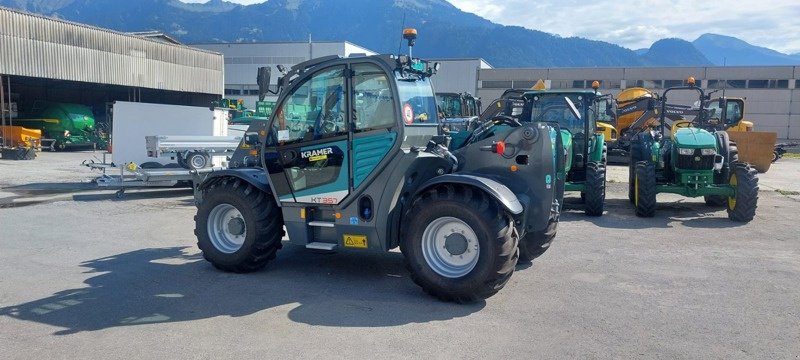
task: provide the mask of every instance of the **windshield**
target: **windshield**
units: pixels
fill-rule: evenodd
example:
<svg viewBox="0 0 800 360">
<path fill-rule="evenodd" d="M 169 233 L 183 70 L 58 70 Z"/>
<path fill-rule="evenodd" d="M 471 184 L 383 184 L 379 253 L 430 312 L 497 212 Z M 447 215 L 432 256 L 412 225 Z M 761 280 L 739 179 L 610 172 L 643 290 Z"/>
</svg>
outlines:
<svg viewBox="0 0 800 360">
<path fill-rule="evenodd" d="M 457 117 L 461 116 L 462 112 L 460 98 L 456 96 L 448 95 L 437 95 L 439 107 L 443 114 L 445 118 L 450 118 Z"/>
<path fill-rule="evenodd" d="M 398 80 L 397 84 L 399 92 L 399 97 L 402 108 L 403 121 L 407 125 L 438 124 L 437 107 L 436 101 L 429 78 L 401 78 L 397 72 L 396 73 Z"/>
<path fill-rule="evenodd" d="M 554 93 L 550 94 L 539 94 L 531 96 L 531 109 L 529 121 L 534 122 L 553 122 L 558 123 L 561 127 L 569 130 L 573 133 L 580 133 L 584 132 L 585 128 L 584 122 L 573 115 L 568 106 L 565 97 L 568 97 L 574 104 L 583 119 L 588 119 L 590 115 L 587 97 L 583 94 L 575 94 Z"/>
</svg>

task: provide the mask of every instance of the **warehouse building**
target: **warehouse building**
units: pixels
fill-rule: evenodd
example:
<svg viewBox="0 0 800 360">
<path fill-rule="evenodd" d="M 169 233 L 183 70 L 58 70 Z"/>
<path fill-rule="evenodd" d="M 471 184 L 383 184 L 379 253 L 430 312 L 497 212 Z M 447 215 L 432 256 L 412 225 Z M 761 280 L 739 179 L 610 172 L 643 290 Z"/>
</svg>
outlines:
<svg viewBox="0 0 800 360">
<path fill-rule="evenodd" d="M 264 66 L 272 67 L 271 91 L 276 91 L 278 75 L 277 66 L 281 65 L 287 68 L 310 59 L 333 55 L 344 57 L 359 55 L 375 55 L 375 52 L 360 46 L 345 41 L 339 42 L 326 42 L 284 42 L 262 43 L 219 43 L 193 44 L 191 46 L 223 54 L 225 75 L 224 90 L 225 97 L 239 99 L 243 99 L 248 107 L 254 107 L 258 92 L 256 81 L 257 69 Z M 267 100 L 275 100 L 275 95 L 269 95 Z"/>
<path fill-rule="evenodd" d="M 151 32 L 129 34 L 0 7 L 0 74 L 3 78 L 4 93 L 11 99 L 10 112 L 23 111 L 39 100 L 74 103 L 90 106 L 97 117 L 102 118 L 108 103 L 116 101 L 127 101 L 196 106 L 207 106 L 223 94 L 223 58 L 220 54 L 183 45 L 165 35 Z"/>
<path fill-rule="evenodd" d="M 559 68 L 481 69 L 478 73 L 478 81 L 476 86 L 464 91 L 475 91 L 485 102 L 498 98 L 506 88 L 530 88 L 540 79 L 545 79 L 551 89 L 589 88 L 593 80 L 600 80 L 602 92 L 616 94 L 628 87 L 645 87 L 661 93 L 664 88 L 683 85 L 689 76 L 695 77 L 698 83 L 706 92 L 717 91 L 711 98 L 721 96 L 723 88 L 727 97 L 746 97 L 745 119 L 755 122 L 755 131 L 776 132 L 779 139 L 800 139 L 800 66 L 769 66 L 765 67 L 661 67 L 599 68 Z M 684 91 L 670 93 L 670 101 L 687 104 L 697 100 L 696 95 L 689 92 Z"/>
</svg>

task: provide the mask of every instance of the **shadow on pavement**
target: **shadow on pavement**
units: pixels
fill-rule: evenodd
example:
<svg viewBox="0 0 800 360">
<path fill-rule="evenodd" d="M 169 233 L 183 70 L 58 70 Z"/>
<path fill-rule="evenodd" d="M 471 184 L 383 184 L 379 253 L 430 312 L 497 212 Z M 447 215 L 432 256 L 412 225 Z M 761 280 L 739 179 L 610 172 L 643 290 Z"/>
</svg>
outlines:
<svg viewBox="0 0 800 360">
<path fill-rule="evenodd" d="M 54 333 L 60 335 L 132 325 L 191 321 L 222 316 L 241 317 L 280 306 L 289 306 L 288 317 L 293 321 L 312 325 L 373 327 L 399 325 L 449 319 L 466 316 L 483 308 L 486 302 L 462 305 L 441 302 L 425 294 L 409 278 L 402 264 L 402 255 L 397 253 L 358 254 L 346 253 L 331 255 L 315 254 L 296 246 L 286 246 L 266 269 L 252 274 L 231 274 L 216 270 L 198 254 L 187 254 L 192 249 L 179 247 L 144 249 L 81 263 L 91 277 L 85 280 L 86 287 L 60 291 L 48 297 L 0 309 L 0 315 L 65 328 Z"/>
<path fill-rule="evenodd" d="M 744 223 L 734 222 L 728 219 L 727 214 L 724 208 L 714 207 L 709 206 L 702 202 L 680 200 L 669 202 L 657 202 L 655 216 L 651 218 L 636 217 L 633 204 L 626 198 L 607 198 L 604 205 L 605 213 L 599 217 L 586 216 L 579 198 L 565 198 L 565 202 L 561 220 L 566 222 L 584 220 L 588 221 L 600 227 L 609 228 L 630 229 L 667 228 L 673 227 L 676 222 L 688 227 L 703 228 L 727 228 L 745 225 Z"/>
</svg>

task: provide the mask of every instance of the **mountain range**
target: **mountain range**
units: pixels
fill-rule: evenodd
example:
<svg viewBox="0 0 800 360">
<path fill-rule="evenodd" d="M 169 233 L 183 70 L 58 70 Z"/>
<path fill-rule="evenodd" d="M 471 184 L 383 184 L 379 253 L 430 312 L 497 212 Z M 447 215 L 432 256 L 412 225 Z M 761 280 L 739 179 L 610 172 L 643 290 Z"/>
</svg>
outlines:
<svg viewBox="0 0 800 360">
<path fill-rule="evenodd" d="M 307 41 L 310 35 L 315 41 L 349 41 L 378 52 L 397 52 L 402 43 L 399 35 L 402 28 L 414 26 L 420 35 L 414 54 L 424 57 L 466 58 L 481 57 L 496 67 L 589 67 L 612 66 L 695 66 L 718 65 L 800 65 L 800 54 L 788 55 L 769 49 L 752 45 L 734 37 L 712 34 L 704 34 L 692 42 L 679 39 L 663 39 L 656 42 L 648 49 L 631 50 L 614 44 L 577 37 L 565 37 L 516 26 L 504 26 L 460 10 L 445 0 L 274 0 L 247 6 L 219 0 L 211 0 L 204 4 L 186 3 L 176 0 L 0 0 L 0 5 L 124 32 L 158 30 L 185 43 L 234 42 Z"/>
</svg>

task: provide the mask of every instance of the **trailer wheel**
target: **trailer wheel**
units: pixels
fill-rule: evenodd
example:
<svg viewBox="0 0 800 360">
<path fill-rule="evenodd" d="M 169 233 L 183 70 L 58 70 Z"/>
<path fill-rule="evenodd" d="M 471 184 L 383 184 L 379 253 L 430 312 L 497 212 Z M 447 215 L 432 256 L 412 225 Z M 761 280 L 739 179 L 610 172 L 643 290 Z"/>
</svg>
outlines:
<svg viewBox="0 0 800 360">
<path fill-rule="evenodd" d="M 198 246 L 202 252 L 204 258 L 220 270 L 240 273 L 256 271 L 264 267 L 270 260 L 274 259 L 277 251 L 282 247 L 283 225 L 282 213 L 272 196 L 239 179 L 224 179 L 204 191 L 203 200 L 199 205 L 195 221 L 195 234 L 198 240 Z"/>
<path fill-rule="evenodd" d="M 727 211 L 729 219 L 738 222 L 748 222 L 754 219 L 757 206 L 758 194 L 759 189 L 758 182 L 757 171 L 746 163 L 735 163 L 729 181 L 729 185 L 735 188 L 735 197 L 727 197 Z"/>
<path fill-rule="evenodd" d="M 771 162 L 774 163 L 780 158 L 780 154 L 776 151 L 773 151 L 773 154 Z"/>
<path fill-rule="evenodd" d="M 605 165 L 593 162 L 589 162 L 586 169 L 585 196 L 585 213 L 590 216 L 601 216 L 603 213 L 604 207 L 606 180 L 606 169 Z"/>
<path fill-rule="evenodd" d="M 636 163 L 636 174 L 634 182 L 634 202 L 636 215 L 640 217 L 653 217 L 655 213 L 656 199 L 656 177 L 654 164 L 648 161 L 640 161 Z"/>
<path fill-rule="evenodd" d="M 184 161 L 186 167 L 193 170 L 205 168 L 209 166 L 211 162 L 211 159 L 207 152 L 196 151 L 189 153 Z"/>
<path fill-rule="evenodd" d="M 442 300 L 462 303 L 487 298 L 498 292 L 511 277 L 518 259 L 518 238 L 511 217 L 502 210 L 496 201 L 481 191 L 470 187 L 454 185 L 440 185 L 432 188 L 415 198 L 409 210 L 404 216 L 401 227 L 401 250 L 412 279 L 426 292 Z"/>
</svg>

